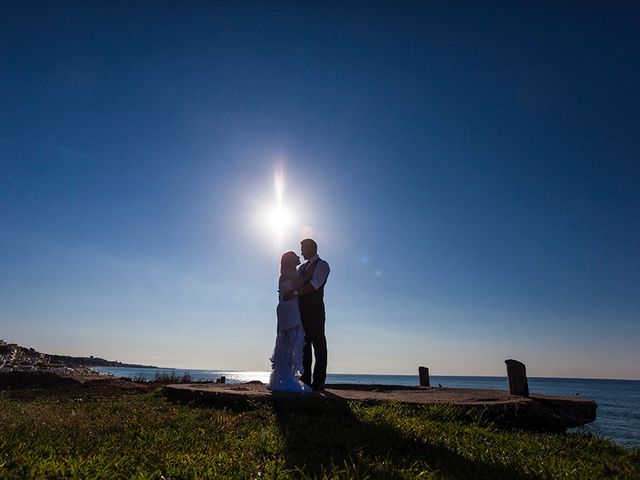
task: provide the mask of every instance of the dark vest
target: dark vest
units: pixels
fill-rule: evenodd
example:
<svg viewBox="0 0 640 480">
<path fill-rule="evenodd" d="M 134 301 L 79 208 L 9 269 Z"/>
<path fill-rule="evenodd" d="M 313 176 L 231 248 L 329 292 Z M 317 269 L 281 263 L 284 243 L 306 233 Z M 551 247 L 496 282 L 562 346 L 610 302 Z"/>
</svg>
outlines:
<svg viewBox="0 0 640 480">
<path fill-rule="evenodd" d="M 299 303 L 301 311 L 305 311 L 316 310 L 321 311 L 324 315 L 324 304 L 323 300 L 324 296 L 324 289 L 328 277 L 322 285 L 311 293 L 299 297 Z M 309 284 L 312 278 L 316 265 L 320 258 L 318 258 L 314 263 L 307 267 L 303 273 L 303 278 L 307 278 L 303 282 L 303 286 Z"/>
</svg>

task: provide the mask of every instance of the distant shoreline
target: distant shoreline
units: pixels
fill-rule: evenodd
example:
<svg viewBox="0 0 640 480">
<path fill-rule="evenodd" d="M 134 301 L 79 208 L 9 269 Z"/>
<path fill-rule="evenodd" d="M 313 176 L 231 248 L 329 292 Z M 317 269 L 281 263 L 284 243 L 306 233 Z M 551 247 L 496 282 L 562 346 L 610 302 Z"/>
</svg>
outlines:
<svg viewBox="0 0 640 480">
<path fill-rule="evenodd" d="M 97 357 L 92 356 L 88 357 L 80 357 L 57 355 L 48 355 L 51 360 L 60 363 L 74 365 L 80 365 L 88 367 L 105 367 L 120 368 L 118 367 L 127 368 L 161 368 L 153 365 L 147 365 L 123 363 L 118 361 L 112 361 Z"/>
<path fill-rule="evenodd" d="M 100 357 L 90 356 L 82 356 L 58 355 L 38 352 L 33 348 L 26 347 L 13 343 L 8 343 L 0 339 L 0 372 L 21 371 L 60 371 L 66 369 L 90 369 L 98 367 L 116 368 L 157 369 L 157 366 L 126 363 L 108 360 Z"/>
</svg>

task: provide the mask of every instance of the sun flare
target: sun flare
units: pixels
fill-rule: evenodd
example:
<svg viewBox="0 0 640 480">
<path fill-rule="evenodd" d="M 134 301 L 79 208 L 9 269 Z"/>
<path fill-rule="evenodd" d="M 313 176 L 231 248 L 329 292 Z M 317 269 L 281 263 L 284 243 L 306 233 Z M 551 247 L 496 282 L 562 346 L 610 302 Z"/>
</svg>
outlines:
<svg viewBox="0 0 640 480">
<path fill-rule="evenodd" d="M 273 231 L 276 235 L 280 235 L 287 231 L 291 224 L 291 216 L 289 212 L 281 206 L 277 206 L 270 211 L 267 215 L 267 221 Z"/>
<path fill-rule="evenodd" d="M 296 211 L 293 207 L 286 199 L 285 190 L 286 184 L 286 180 L 282 164 L 276 164 L 273 180 L 273 188 L 270 201 L 265 201 L 261 202 L 257 211 L 256 211 L 259 229 L 259 234 L 265 238 L 272 238 L 276 247 L 281 248 L 286 242 L 290 241 L 297 222 Z"/>
</svg>

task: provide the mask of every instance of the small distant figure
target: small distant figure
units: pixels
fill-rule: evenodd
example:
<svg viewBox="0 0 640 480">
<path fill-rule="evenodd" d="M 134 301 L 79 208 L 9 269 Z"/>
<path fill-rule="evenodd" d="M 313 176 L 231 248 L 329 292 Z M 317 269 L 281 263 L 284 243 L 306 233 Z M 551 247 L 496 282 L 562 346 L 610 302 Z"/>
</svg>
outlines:
<svg viewBox="0 0 640 480">
<path fill-rule="evenodd" d="M 302 286 L 302 281 L 298 274 L 296 268 L 300 263 L 300 259 L 296 253 L 291 250 L 282 255 L 281 259 L 279 283 L 278 289 L 279 295 L 279 302 L 276 309 L 277 319 L 277 330 L 276 341 L 273 353 L 270 359 L 272 364 L 272 370 L 267 388 L 272 391 L 287 392 L 308 392 L 312 389 L 297 378 L 303 369 L 303 352 L 305 335 L 300 313 L 299 302 L 297 296 L 285 297 L 285 293 L 292 291 L 298 291 Z"/>
<path fill-rule="evenodd" d="M 442 383 L 441 385 L 439 382 L 438 387 L 442 388 Z"/>
<path fill-rule="evenodd" d="M 323 390 L 325 386 L 327 365 L 327 346 L 325 332 L 325 320 L 324 289 L 330 270 L 329 264 L 318 256 L 317 252 L 318 248 L 317 243 L 312 239 L 308 238 L 301 241 L 301 252 L 306 261 L 298 270 L 298 274 L 301 280 L 301 287 L 293 289 L 285 294 L 284 299 L 298 298 L 301 318 L 305 334 L 305 339 L 303 355 L 303 372 L 300 380 L 306 384 L 311 386 L 313 390 Z M 315 358 L 315 363 L 312 374 L 313 355 Z"/>
</svg>

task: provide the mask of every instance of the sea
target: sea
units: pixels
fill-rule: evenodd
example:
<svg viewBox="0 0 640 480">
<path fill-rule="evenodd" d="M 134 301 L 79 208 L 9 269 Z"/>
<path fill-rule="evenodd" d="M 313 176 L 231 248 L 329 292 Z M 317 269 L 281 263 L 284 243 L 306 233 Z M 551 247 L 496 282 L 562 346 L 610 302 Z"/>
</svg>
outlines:
<svg viewBox="0 0 640 480">
<path fill-rule="evenodd" d="M 579 396 L 595 400 L 598 406 L 595 421 L 582 427 L 570 429 L 570 432 L 594 434 L 611 440 L 621 446 L 628 448 L 640 448 L 640 381 L 628 380 L 553 378 L 528 377 L 529 392 L 555 396 Z M 224 375 L 227 383 L 240 383 L 257 380 L 267 384 L 270 372 L 262 371 L 187 370 L 186 369 L 152 368 L 98 367 L 94 369 L 117 377 L 140 378 L 151 380 L 163 375 L 174 375 L 181 377 L 188 373 L 192 381 L 214 381 Z M 446 376 L 430 375 L 431 386 L 508 390 L 507 377 L 477 376 Z M 417 386 L 419 382 L 416 375 L 327 374 L 327 384 L 367 384 Z"/>
</svg>

